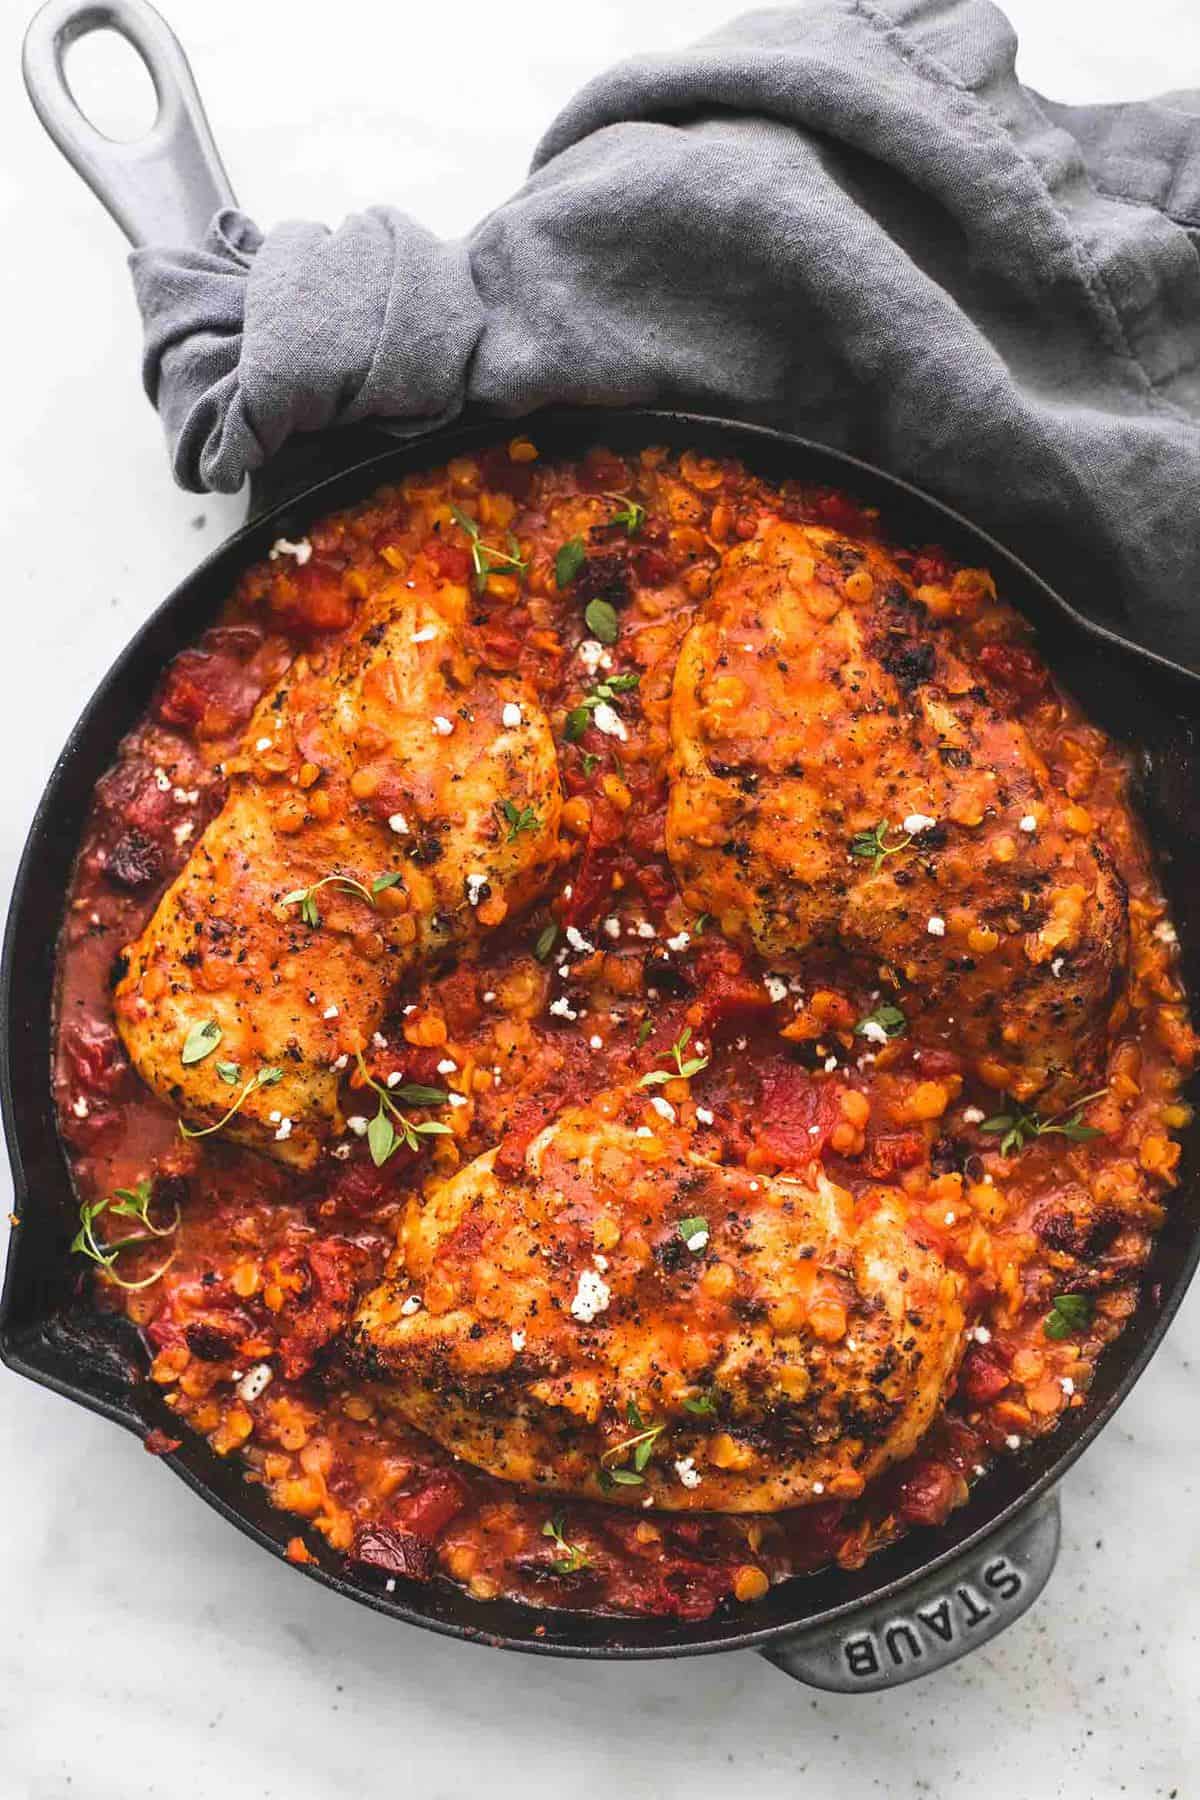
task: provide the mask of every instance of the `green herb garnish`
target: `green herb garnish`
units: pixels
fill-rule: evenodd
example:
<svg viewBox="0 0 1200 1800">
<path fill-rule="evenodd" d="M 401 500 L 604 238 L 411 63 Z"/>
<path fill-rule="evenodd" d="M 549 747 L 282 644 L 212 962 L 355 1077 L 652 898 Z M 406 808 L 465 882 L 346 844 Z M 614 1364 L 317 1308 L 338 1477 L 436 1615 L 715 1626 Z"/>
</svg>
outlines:
<svg viewBox="0 0 1200 1800">
<path fill-rule="evenodd" d="M 636 1040 L 638 1047 L 642 1047 L 647 1041 L 653 1030 L 653 1022 L 648 1018 L 643 1020 L 638 1029 Z"/>
<path fill-rule="evenodd" d="M 104 1269 L 109 1279 L 128 1291 L 137 1291 L 153 1285 L 174 1262 L 178 1251 L 173 1251 L 151 1275 L 137 1282 L 128 1281 L 119 1274 L 116 1267 L 119 1254 L 123 1249 L 172 1236 L 180 1223 L 179 1207 L 175 1205 L 171 1224 L 157 1227 L 150 1218 L 149 1210 L 153 1197 L 152 1183 L 146 1178 L 132 1188 L 117 1189 L 113 1196 L 81 1204 L 79 1210 L 80 1228 L 70 1246 L 71 1252 L 84 1255 Z M 95 1222 L 106 1212 L 117 1216 L 131 1218 L 143 1229 L 124 1237 L 106 1241 L 96 1237 Z"/>
<path fill-rule="evenodd" d="M 667 1428 L 666 1422 L 648 1426 L 635 1401 L 629 1400 L 626 1411 L 629 1423 L 637 1428 L 634 1433 L 604 1452 L 601 1458 L 601 1469 L 616 1483 L 626 1485 L 640 1483 L 642 1474 L 652 1457 L 655 1444 Z M 631 1454 L 633 1471 L 611 1466 Z"/>
<path fill-rule="evenodd" d="M 223 1036 L 222 1030 L 215 1019 L 209 1019 L 192 1025 L 186 1034 L 180 1056 L 181 1063 L 186 1067 L 201 1062 L 217 1048 Z"/>
<path fill-rule="evenodd" d="M 508 550 L 503 550 L 482 540 L 480 524 L 453 504 L 450 509 L 455 521 L 469 537 L 476 592 L 483 593 L 488 576 L 492 573 L 515 572 L 522 575 L 529 565 L 520 556 L 517 541 L 511 533 L 507 534 Z"/>
<path fill-rule="evenodd" d="M 696 1396 L 684 1398 L 683 1403 L 685 1410 L 697 1416 L 706 1417 L 716 1415 L 716 1396 L 710 1389 Z"/>
<path fill-rule="evenodd" d="M 535 810 L 529 806 L 519 808 L 511 799 L 506 798 L 497 805 L 508 827 L 505 843 L 513 843 L 523 832 L 534 833 L 540 828 L 540 820 Z"/>
<path fill-rule="evenodd" d="M 907 1018 L 900 1008 L 888 1002 L 881 1002 L 874 1010 L 859 1021 L 854 1028 L 856 1035 L 875 1036 L 865 1028 L 873 1025 L 883 1030 L 889 1039 L 895 1038 L 905 1034 L 907 1027 Z"/>
<path fill-rule="evenodd" d="M 367 1126 L 367 1142 L 375 1166 L 382 1167 L 402 1142 L 412 1151 L 420 1151 L 420 1137 L 434 1135 L 450 1135 L 450 1128 L 439 1120 L 413 1121 L 401 1110 L 397 1100 L 410 1105 L 441 1106 L 448 1104 L 449 1096 L 444 1090 L 407 1083 L 390 1090 L 371 1076 L 360 1051 L 355 1054 L 359 1070 L 365 1083 L 377 1094 L 379 1101 L 377 1113 Z"/>
<path fill-rule="evenodd" d="M 559 928 L 556 923 L 551 922 L 539 933 L 534 946 L 534 956 L 541 962 L 546 962 L 550 957 L 558 938 Z"/>
<path fill-rule="evenodd" d="M 374 909 L 378 894 L 402 881 L 400 872 L 389 872 L 376 877 L 369 888 L 354 878 L 336 874 L 328 875 L 307 887 L 295 890 L 282 897 L 281 905 L 299 905 L 302 921 L 314 930 L 321 925 L 321 915 L 314 896 L 324 887 L 334 887 L 357 896 Z"/>
<path fill-rule="evenodd" d="M 710 1231 L 707 1219 L 703 1216 L 698 1215 L 685 1218 L 678 1222 L 676 1228 L 677 1234 L 691 1252 L 697 1255 L 703 1252 L 709 1243 Z"/>
<path fill-rule="evenodd" d="M 1076 1293 L 1064 1293 L 1054 1297 L 1051 1309 L 1044 1323 L 1044 1333 L 1047 1338 L 1059 1340 L 1087 1327 L 1091 1322 L 1093 1314 L 1093 1303 L 1088 1296 Z"/>
<path fill-rule="evenodd" d="M 708 1066 L 710 1060 L 707 1056 L 695 1057 L 685 1060 L 683 1055 L 691 1036 L 691 1028 L 686 1026 L 668 1053 L 675 1059 L 675 1070 L 653 1070 L 644 1075 L 637 1084 L 639 1088 L 664 1084 L 677 1078 L 690 1079 Z"/>
<path fill-rule="evenodd" d="M 224 1084 L 232 1086 L 236 1085 L 240 1078 L 241 1071 L 239 1063 L 228 1061 L 219 1061 L 213 1066 L 218 1077 Z"/>
<path fill-rule="evenodd" d="M 568 1541 L 564 1534 L 565 1516 L 559 1511 L 542 1525 L 542 1535 L 552 1539 L 560 1551 L 560 1555 L 550 1564 L 555 1574 L 564 1575 L 576 1573 L 590 1566 L 589 1559 L 579 1546 Z"/>
<path fill-rule="evenodd" d="M 1001 1136 L 1000 1153 L 1006 1156 L 1018 1153 L 1036 1138 L 1047 1135 L 1061 1135 L 1073 1141 L 1088 1141 L 1102 1135 L 1098 1129 L 1082 1124 L 1081 1119 L 1084 1108 L 1108 1091 L 1103 1087 L 1047 1119 L 1042 1119 L 1036 1112 L 1018 1107 L 1012 1112 L 995 1116 L 984 1121 L 979 1128 L 985 1134 Z"/>
<path fill-rule="evenodd" d="M 898 853 L 909 846 L 914 839 L 905 833 L 896 843 L 888 845 L 886 841 L 891 828 L 885 821 L 879 821 L 872 830 L 856 834 L 849 842 L 849 855 L 871 861 L 873 872 L 877 872 L 887 857 Z"/>
<path fill-rule="evenodd" d="M 555 573 L 557 586 L 561 590 L 569 586 L 586 560 L 586 546 L 583 538 L 578 536 L 564 542 L 558 551 L 555 560 Z"/>
<path fill-rule="evenodd" d="M 604 496 L 618 503 L 620 510 L 613 515 L 612 524 L 623 526 L 630 537 L 636 536 L 641 530 L 646 518 L 646 509 L 644 505 L 624 495 L 608 493 Z"/>
<path fill-rule="evenodd" d="M 641 676 L 635 672 L 611 675 L 593 688 L 578 705 L 567 713 L 564 728 L 564 734 L 568 742 L 577 742 L 589 725 L 591 715 L 600 704 L 612 702 L 615 697 L 636 688 Z"/>
<path fill-rule="evenodd" d="M 250 1095 L 261 1088 L 275 1085 L 284 1078 L 284 1070 L 278 1067 L 268 1066 L 259 1069 L 246 1082 L 224 1115 L 215 1123 L 202 1128 L 194 1128 L 187 1125 L 183 1120 L 179 1120 L 179 1129 L 182 1136 L 189 1139 L 201 1138 L 220 1131 L 239 1110 Z"/>
<path fill-rule="evenodd" d="M 607 601 L 601 598 L 596 598 L 589 602 L 584 613 L 585 623 L 592 636 L 602 644 L 611 646 L 616 643 L 619 635 L 619 621 L 614 607 Z"/>
</svg>

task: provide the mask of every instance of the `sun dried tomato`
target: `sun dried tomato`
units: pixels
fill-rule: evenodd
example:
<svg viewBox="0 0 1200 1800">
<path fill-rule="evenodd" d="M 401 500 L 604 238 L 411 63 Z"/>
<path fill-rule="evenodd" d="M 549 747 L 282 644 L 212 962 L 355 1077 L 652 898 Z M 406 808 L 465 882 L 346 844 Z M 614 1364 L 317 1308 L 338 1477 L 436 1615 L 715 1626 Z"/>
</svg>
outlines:
<svg viewBox="0 0 1200 1800">
<path fill-rule="evenodd" d="M 997 1351 L 989 1347 L 974 1345 L 965 1354 L 958 1381 L 959 1391 L 970 1404 L 979 1405 L 988 1404 L 1009 1386 L 1010 1376 L 1007 1366 Z"/>
<path fill-rule="evenodd" d="M 362 1529 L 356 1538 L 353 1555 L 358 1562 L 410 1580 L 427 1581 L 432 1575 L 437 1562 L 431 1544 L 411 1531 L 378 1526 Z"/>
<path fill-rule="evenodd" d="M 120 886 L 132 890 L 151 884 L 159 879 L 163 866 L 163 853 L 158 844 L 141 830 L 134 828 L 123 833 L 115 842 L 108 853 L 105 869 L 108 878 Z"/>
</svg>

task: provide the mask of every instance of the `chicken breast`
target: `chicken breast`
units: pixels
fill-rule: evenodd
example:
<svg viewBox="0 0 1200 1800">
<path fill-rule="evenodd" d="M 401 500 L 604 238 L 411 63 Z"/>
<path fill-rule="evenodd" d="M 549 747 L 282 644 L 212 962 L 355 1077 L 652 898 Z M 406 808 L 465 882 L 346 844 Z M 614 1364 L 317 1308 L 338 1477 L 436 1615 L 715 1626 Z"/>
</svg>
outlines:
<svg viewBox="0 0 1200 1800">
<path fill-rule="evenodd" d="M 467 589 L 428 577 L 395 583 L 368 603 L 337 662 L 298 659 L 284 683 L 259 706 L 230 774 L 230 794 L 135 944 L 117 992 L 116 1016 L 129 1056 L 142 1077 L 188 1120 L 213 1125 L 248 1087 L 224 1133 L 293 1165 L 311 1167 L 337 1119 L 340 1070 L 376 1029 L 395 984 L 413 964 L 466 944 L 539 895 L 558 859 L 561 794 L 553 737 L 546 716 L 522 682 L 475 667 L 460 647 Z"/>
<path fill-rule="evenodd" d="M 932 1419 L 955 1371 L 964 1332 L 958 1277 L 909 1234 L 901 1192 L 877 1188 L 857 1203 L 814 1170 L 813 1185 L 722 1166 L 695 1153 L 685 1130 L 665 1122 L 634 1094 L 616 1120 L 589 1108 L 571 1109 L 534 1141 L 516 1175 L 498 1173 L 492 1150 L 408 1208 L 396 1256 L 383 1284 L 363 1302 L 349 1335 L 350 1356 L 365 1372 L 386 1382 L 387 1403 L 457 1455 L 507 1481 L 631 1505 L 760 1513 L 860 1491 L 871 1475 L 911 1451 Z"/>
<path fill-rule="evenodd" d="M 732 553 L 681 650 L 673 685 L 668 851 L 686 901 L 773 963 L 787 964 L 815 945 L 861 953 L 898 991 L 902 1008 L 945 1019 L 984 1080 L 1024 1101 L 1043 1094 L 1066 1099 L 1093 1081 L 1103 1059 L 1110 1005 L 1127 956 L 1126 898 L 1115 868 L 1078 809 L 1055 785 L 1020 722 L 1000 715 L 957 633 L 929 610 L 927 589 L 916 591 L 887 552 L 822 528 L 778 522 Z"/>
</svg>

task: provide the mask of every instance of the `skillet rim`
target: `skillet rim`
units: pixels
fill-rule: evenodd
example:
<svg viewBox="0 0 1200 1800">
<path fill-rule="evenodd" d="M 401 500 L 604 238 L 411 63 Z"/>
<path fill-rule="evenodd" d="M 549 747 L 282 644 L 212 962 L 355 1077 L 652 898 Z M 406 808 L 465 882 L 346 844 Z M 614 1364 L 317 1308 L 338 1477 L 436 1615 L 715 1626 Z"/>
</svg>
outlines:
<svg viewBox="0 0 1200 1800">
<path fill-rule="evenodd" d="M 1063 1476 L 1123 1404 L 1159 1347 L 1200 1263 L 1200 1227 L 1193 1228 L 1155 1311 L 1146 1296 L 1097 1367 L 1109 1375 L 1109 1392 L 1070 1430 L 1066 1425 L 990 1471 L 967 1505 L 937 1530 L 937 1548 L 923 1556 L 917 1529 L 867 1561 L 885 1577 L 863 1591 L 805 1613 L 803 1598 L 823 1576 L 794 1576 L 756 1605 L 789 1615 L 745 1629 L 709 1618 L 693 1626 L 674 1619 L 627 1619 L 568 1611 L 544 1612 L 521 1603 L 466 1600 L 467 1617 L 437 1616 L 440 1585 L 393 1596 L 321 1563 L 291 1565 L 336 1593 L 441 1635 L 529 1653 L 607 1660 L 640 1660 L 772 1647 L 795 1637 L 850 1623 L 858 1612 L 899 1599 L 909 1587 L 977 1551 L 1037 1503 Z M 86 753 L 86 739 L 108 711 L 123 719 L 116 743 L 145 710 L 141 699 L 122 699 L 121 689 L 153 650 L 153 641 L 219 577 L 227 594 L 237 574 L 279 535 L 359 500 L 402 473 L 505 439 L 517 421 L 489 418 L 415 436 L 377 432 L 366 451 L 251 516 L 197 565 L 147 617 L 98 683 L 55 760 L 36 810 L 13 883 L 0 966 L 0 1101 L 18 1212 L 23 1219 L 30 1204 L 23 1136 L 14 1090 L 13 975 L 32 921 L 25 920 L 39 847 L 55 826 L 61 789 Z M 1082 615 L 1015 553 L 954 509 L 906 480 L 839 449 L 772 428 L 669 408 L 553 408 L 521 417 L 521 428 L 548 438 L 546 454 L 577 454 L 590 443 L 667 441 L 682 449 L 706 438 L 755 467 L 755 449 L 777 459 L 821 465 L 830 484 L 935 514 L 954 537 L 980 547 L 989 566 L 1001 567 L 1060 621 L 1111 656 L 1129 657 L 1179 693 L 1180 705 L 1200 729 L 1200 675 Z M 12 1229 L 0 1310 L 0 1358 L 9 1368 L 144 1437 L 153 1421 L 111 1392 L 91 1390 L 34 1361 L 13 1332 L 22 1232 Z M 210 1506 L 258 1545 L 283 1559 L 282 1543 L 205 1477 L 226 1464 L 199 1438 L 163 1459 Z M 963 1530 L 964 1518 L 988 1489 L 1000 1495 L 980 1522 Z M 55 1132 L 59 1171 L 70 1188 L 69 1172 Z M 194 623 L 185 639 L 172 629 L 176 652 L 196 637 Z M 1173 1191 L 1183 1199 L 1190 1184 L 1185 1176 Z M 55 953 L 62 920 L 60 912 L 53 936 Z M 464 1603 L 455 1588 L 446 1604 Z M 278 1514 L 284 1536 L 290 1515 Z M 55 965 L 50 958 L 51 1005 Z M 328 434 L 335 454 L 339 434 Z M 515 1634 L 518 1619 L 529 1635 Z"/>
</svg>

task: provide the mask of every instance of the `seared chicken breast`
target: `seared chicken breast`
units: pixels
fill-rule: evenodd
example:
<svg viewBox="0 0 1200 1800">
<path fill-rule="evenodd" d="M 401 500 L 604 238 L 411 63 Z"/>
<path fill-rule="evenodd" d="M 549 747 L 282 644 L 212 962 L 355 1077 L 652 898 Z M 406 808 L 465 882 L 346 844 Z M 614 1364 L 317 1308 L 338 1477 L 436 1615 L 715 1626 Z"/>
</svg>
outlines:
<svg viewBox="0 0 1200 1800">
<path fill-rule="evenodd" d="M 812 947 L 835 945 L 869 959 L 909 1009 L 944 1018 L 983 1080 L 1025 1101 L 1042 1094 L 1068 1099 L 1101 1068 L 1111 1001 L 1127 955 L 1126 899 L 1119 876 L 1079 810 L 1054 784 L 1021 723 L 998 712 L 962 638 L 930 609 L 939 596 L 913 586 L 886 550 L 818 527 L 776 521 L 731 554 L 682 648 L 673 682 L 668 851 L 686 901 L 772 962 L 785 965 Z"/>
<path fill-rule="evenodd" d="M 860 1491 L 870 1476 L 911 1451 L 933 1418 L 957 1365 L 964 1330 L 959 1280 L 909 1232 L 901 1191 L 879 1188 L 855 1201 L 814 1169 L 812 1181 L 769 1179 L 697 1155 L 684 1128 L 666 1122 L 635 1094 L 616 1119 L 612 1107 L 572 1109 L 534 1140 L 516 1177 L 503 1177 L 490 1151 L 408 1208 L 395 1258 L 382 1285 L 363 1302 L 349 1334 L 351 1358 L 386 1385 L 387 1403 L 457 1455 L 507 1481 L 632 1505 L 761 1513 Z"/>
<path fill-rule="evenodd" d="M 478 668 L 460 645 L 467 589 L 427 576 L 393 583 L 365 605 L 356 629 L 336 661 L 300 657 L 279 689 L 264 698 L 248 728 L 240 758 L 228 766 L 230 794 L 128 955 L 128 969 L 117 990 L 116 1019 L 131 1060 L 143 1078 L 189 1121 L 213 1125 L 251 1083 L 225 1133 L 293 1165 L 311 1167 L 336 1120 L 340 1072 L 377 1029 L 391 991 L 412 965 L 469 942 L 539 895 L 557 859 L 561 792 L 552 734 L 545 713 L 520 680 Z"/>
</svg>

